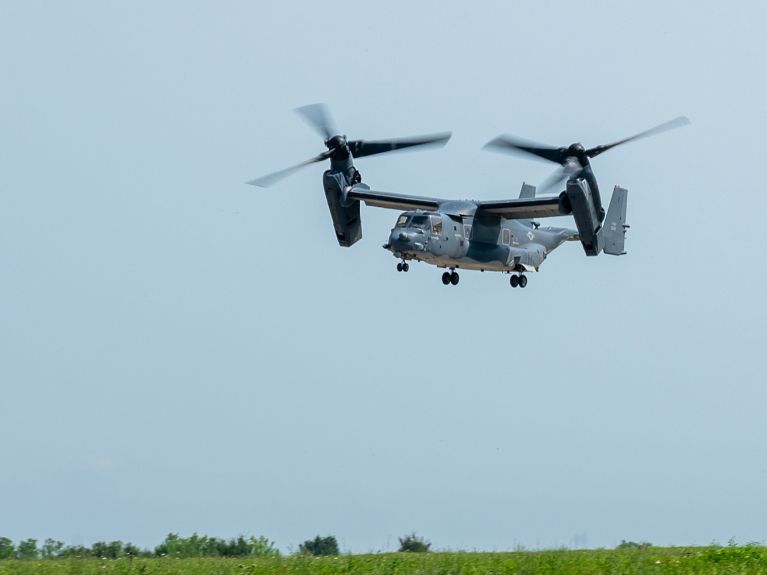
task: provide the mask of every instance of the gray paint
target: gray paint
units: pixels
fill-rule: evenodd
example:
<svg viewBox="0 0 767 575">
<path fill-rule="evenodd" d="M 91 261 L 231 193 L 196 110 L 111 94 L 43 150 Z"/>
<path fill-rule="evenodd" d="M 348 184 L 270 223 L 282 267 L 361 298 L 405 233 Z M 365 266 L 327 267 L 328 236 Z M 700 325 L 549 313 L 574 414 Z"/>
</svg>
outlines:
<svg viewBox="0 0 767 575">
<path fill-rule="evenodd" d="M 419 261 L 441 268 L 504 272 L 511 273 L 537 272 L 549 254 L 567 240 L 580 240 L 587 255 L 594 256 L 600 254 L 604 242 L 599 208 L 595 203 L 589 180 L 594 180 L 593 171 L 582 171 L 569 178 L 566 191 L 558 196 L 536 198 L 534 186 L 523 183 L 518 199 L 492 201 L 452 200 L 377 191 L 362 183 L 353 184 L 353 177 L 359 177 L 350 154 L 342 162 L 332 161 L 331 167 L 322 178 L 337 239 L 341 246 L 350 247 L 362 237 L 359 203 L 363 202 L 372 207 L 405 210 L 398 219 L 405 218 L 404 223 L 394 226 L 384 247 L 403 263 L 410 261 Z M 611 205 L 610 253 L 623 252 L 623 238 L 618 238 L 615 226 L 620 226 L 620 234 L 624 229 L 627 191 L 617 187 L 617 196 Z M 542 228 L 532 219 L 558 216 L 572 214 L 578 229 L 551 227 Z M 410 225 L 414 217 L 430 224 Z M 469 238 L 466 233 L 469 225 L 472 231 Z"/>
<path fill-rule="evenodd" d="M 627 195 L 628 190 L 615 185 L 604 225 L 604 252 L 613 255 L 624 255 L 625 232 L 629 227 L 626 223 Z"/>
</svg>

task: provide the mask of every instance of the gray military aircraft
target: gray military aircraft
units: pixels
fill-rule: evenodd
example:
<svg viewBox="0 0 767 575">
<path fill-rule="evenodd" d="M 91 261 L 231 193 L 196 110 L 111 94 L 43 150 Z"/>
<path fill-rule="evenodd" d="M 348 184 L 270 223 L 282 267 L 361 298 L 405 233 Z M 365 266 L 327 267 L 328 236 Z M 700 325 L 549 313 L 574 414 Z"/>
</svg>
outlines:
<svg viewBox="0 0 767 575">
<path fill-rule="evenodd" d="M 458 269 L 504 272 L 510 274 L 510 286 L 524 288 L 528 282 L 525 272 L 537 272 L 549 253 L 567 241 L 580 241 L 587 256 L 595 256 L 602 252 L 612 255 L 623 255 L 626 225 L 627 190 L 615 185 L 607 213 L 602 206 L 600 191 L 589 160 L 614 147 L 689 123 L 688 118 L 680 117 L 630 137 L 608 144 L 587 149 L 578 143 L 565 147 L 551 147 L 507 136 L 500 136 L 487 144 L 486 148 L 506 152 L 526 154 L 562 165 L 541 187 L 546 191 L 566 181 L 565 191 L 553 196 L 537 196 L 535 186 L 524 184 L 517 199 L 484 201 L 456 200 L 397 194 L 373 190 L 366 184 L 352 161 L 356 158 L 417 146 L 443 145 L 450 139 L 450 133 L 408 138 L 376 141 L 350 140 L 333 129 L 329 114 L 324 105 L 315 104 L 296 109 L 324 138 L 327 150 L 310 159 L 291 167 L 248 182 L 252 185 L 265 187 L 307 165 L 330 159 L 330 169 L 324 172 L 323 184 L 337 240 L 341 246 L 349 247 L 362 238 L 360 204 L 403 211 L 397 220 L 384 247 L 398 259 L 397 270 L 406 273 L 412 260 L 425 262 L 447 270 L 442 275 L 443 285 L 457 285 L 459 281 Z M 541 218 L 573 215 L 577 229 L 541 226 L 536 220 Z"/>
</svg>

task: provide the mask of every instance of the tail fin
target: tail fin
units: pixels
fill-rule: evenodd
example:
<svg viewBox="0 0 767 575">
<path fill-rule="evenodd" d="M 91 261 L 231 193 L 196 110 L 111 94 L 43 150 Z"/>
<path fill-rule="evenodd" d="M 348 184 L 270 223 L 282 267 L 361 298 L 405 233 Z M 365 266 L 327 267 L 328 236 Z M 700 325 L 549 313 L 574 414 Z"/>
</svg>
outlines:
<svg viewBox="0 0 767 575">
<path fill-rule="evenodd" d="M 530 199 L 535 197 L 536 187 L 525 183 L 523 183 L 520 193 L 519 198 L 522 199 Z"/>
<path fill-rule="evenodd" d="M 608 211 L 603 226 L 604 252 L 611 255 L 624 255 L 625 232 L 629 227 L 626 223 L 627 196 L 628 190 L 615 185 Z"/>
<path fill-rule="evenodd" d="M 524 183 L 523 182 L 519 196 L 520 199 L 531 199 L 535 198 L 536 190 L 535 186 Z M 519 220 L 524 224 L 537 228 L 539 225 L 539 223 L 533 220 Z"/>
</svg>

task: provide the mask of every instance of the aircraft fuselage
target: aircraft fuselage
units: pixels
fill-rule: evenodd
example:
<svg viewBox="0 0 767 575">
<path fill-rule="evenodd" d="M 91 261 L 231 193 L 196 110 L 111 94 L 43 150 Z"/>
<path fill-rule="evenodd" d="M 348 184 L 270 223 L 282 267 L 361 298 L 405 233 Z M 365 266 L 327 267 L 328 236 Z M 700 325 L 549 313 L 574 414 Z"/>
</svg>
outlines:
<svg viewBox="0 0 767 575">
<path fill-rule="evenodd" d="M 441 213 L 417 210 L 402 213 L 390 234 L 388 243 L 384 247 L 399 259 L 420 261 L 443 268 L 481 270 L 507 272 L 537 271 L 549 253 L 569 239 L 573 239 L 576 232 L 565 228 L 539 227 L 530 221 L 492 217 L 456 216 Z"/>
</svg>

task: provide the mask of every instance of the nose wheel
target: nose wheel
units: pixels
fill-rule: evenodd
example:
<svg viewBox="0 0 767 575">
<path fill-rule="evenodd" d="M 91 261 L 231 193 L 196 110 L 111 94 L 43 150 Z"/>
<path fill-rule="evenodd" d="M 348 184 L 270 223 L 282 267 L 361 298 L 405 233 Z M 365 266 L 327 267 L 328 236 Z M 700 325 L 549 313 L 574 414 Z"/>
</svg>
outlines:
<svg viewBox="0 0 767 575">
<path fill-rule="evenodd" d="M 457 285 L 459 282 L 459 275 L 456 271 L 447 272 L 447 271 L 442 274 L 442 283 L 445 285 L 450 285 L 448 284 Z"/>
<path fill-rule="evenodd" d="M 405 262 L 402 262 L 397 264 L 397 271 L 400 272 L 408 272 L 409 270 L 409 264 Z"/>
<path fill-rule="evenodd" d="M 518 275 L 511 275 L 510 280 L 510 285 L 514 288 L 519 287 L 523 288 L 527 286 L 528 281 L 526 276 L 522 275 L 516 276 Z"/>
</svg>

